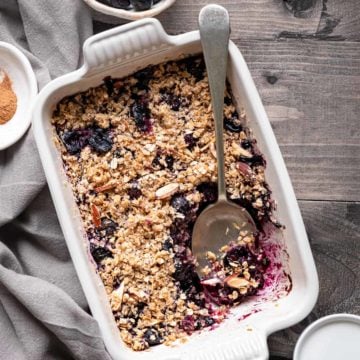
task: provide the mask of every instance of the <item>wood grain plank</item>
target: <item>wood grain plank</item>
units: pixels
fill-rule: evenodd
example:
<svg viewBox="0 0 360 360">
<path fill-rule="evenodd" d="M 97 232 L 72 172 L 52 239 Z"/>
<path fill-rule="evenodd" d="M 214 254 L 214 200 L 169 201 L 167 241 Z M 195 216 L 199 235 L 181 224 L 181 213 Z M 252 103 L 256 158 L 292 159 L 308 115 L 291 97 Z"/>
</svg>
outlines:
<svg viewBox="0 0 360 360">
<path fill-rule="evenodd" d="M 298 198 L 305 199 L 339 200 L 360 201 L 360 132 L 359 127 L 360 101 L 360 42 L 341 42 L 286 39 L 274 42 L 264 41 L 235 41 L 245 58 L 262 98 L 287 165 Z"/>
<path fill-rule="evenodd" d="M 312 39 L 342 41 L 346 40 L 355 41 L 359 41 L 360 37 L 360 4 L 357 0 L 349 1 L 327 0 L 321 0 L 322 8 L 318 27 L 315 32 L 293 31 L 282 31 L 277 37 L 282 38 Z M 286 5 L 293 13 L 295 17 L 306 17 L 308 13 L 314 5 L 315 0 L 284 0 Z"/>
<path fill-rule="evenodd" d="M 305 17 L 296 17 L 292 11 L 287 8 L 283 0 L 217 0 L 216 3 L 224 6 L 229 10 L 232 27 L 232 38 L 236 38 L 253 39 L 257 38 L 264 39 L 273 39 L 280 33 L 284 31 L 295 32 L 313 33 L 317 30 L 321 15 L 322 9 L 322 4 L 321 0 L 312 0 L 312 4 Z M 178 0 L 173 6 L 158 16 L 158 18 L 163 24 L 166 30 L 171 34 L 177 34 L 198 29 L 198 17 L 200 9 L 207 4 L 214 3 L 214 0 Z M 100 21 L 120 24 L 125 21 L 94 13 L 95 18 Z"/>
<path fill-rule="evenodd" d="M 360 41 L 360 2 L 357 0 L 346 1 L 332 0 L 323 0 L 323 8 L 321 20 L 318 31 L 322 31 L 322 33 L 331 37 L 341 37 L 347 40 L 356 41 Z"/>
<path fill-rule="evenodd" d="M 356 0 L 341 1 L 337 0 L 218 0 L 217 3 L 226 7 L 230 13 L 233 39 L 266 39 L 287 38 L 331 40 L 345 40 L 360 41 L 360 2 Z M 207 4 L 215 2 L 211 0 L 178 0 L 173 6 L 157 17 L 171 35 L 198 29 L 197 20 L 200 9 Z M 115 24 L 121 24 L 127 21 L 93 12 L 95 19 Z"/>
<path fill-rule="evenodd" d="M 269 339 L 269 345 L 273 360 L 281 358 L 292 359 L 293 350 L 297 339 L 306 326 L 317 319 L 328 314 L 346 312 L 360 315 L 360 203 L 311 201 L 300 201 L 300 205 L 318 271 L 320 287 L 320 292 L 317 304 L 309 316 L 300 323 L 286 330 L 273 334 Z"/>
</svg>

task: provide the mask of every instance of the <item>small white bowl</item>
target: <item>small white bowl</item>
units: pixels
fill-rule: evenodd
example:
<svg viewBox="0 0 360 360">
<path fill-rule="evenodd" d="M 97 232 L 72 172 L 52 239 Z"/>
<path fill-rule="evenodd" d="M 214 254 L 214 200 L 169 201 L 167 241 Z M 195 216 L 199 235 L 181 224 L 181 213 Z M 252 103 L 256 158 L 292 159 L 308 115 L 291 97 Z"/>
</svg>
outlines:
<svg viewBox="0 0 360 360">
<path fill-rule="evenodd" d="M 334 314 L 319 319 L 306 328 L 298 340 L 294 352 L 294 360 L 337 360 L 341 359 L 348 360 L 360 360 L 360 348 L 359 344 L 360 338 L 360 316 L 349 314 Z"/>
<path fill-rule="evenodd" d="M 151 9 L 143 11 L 128 10 L 120 9 L 115 8 L 104 4 L 96 0 L 84 0 L 89 6 L 97 11 L 105 14 L 114 16 L 120 18 L 130 20 L 137 20 L 149 17 L 153 17 L 157 15 L 174 4 L 176 0 L 162 0 L 158 3 L 154 5 Z"/>
<path fill-rule="evenodd" d="M 12 88 L 17 97 L 17 109 L 13 118 L 6 123 L 0 126 L 0 151 L 12 145 L 20 139 L 29 127 L 31 120 L 32 109 L 33 103 L 38 91 L 36 78 L 29 61 L 23 53 L 15 47 L 5 42 L 0 42 L 0 70 L 6 72 L 12 83 Z"/>
</svg>

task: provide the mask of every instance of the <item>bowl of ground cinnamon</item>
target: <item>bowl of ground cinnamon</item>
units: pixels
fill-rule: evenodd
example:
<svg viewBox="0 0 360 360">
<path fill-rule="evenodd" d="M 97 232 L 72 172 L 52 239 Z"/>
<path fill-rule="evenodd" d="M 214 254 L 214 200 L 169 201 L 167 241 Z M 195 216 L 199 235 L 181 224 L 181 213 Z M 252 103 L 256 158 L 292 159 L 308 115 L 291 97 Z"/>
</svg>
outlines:
<svg viewBox="0 0 360 360">
<path fill-rule="evenodd" d="M 18 49 L 14 46 L 5 42 L 0 42 L 0 151 L 12 145 L 22 137 L 30 126 L 31 118 L 31 113 L 34 100 L 37 94 L 37 82 L 30 63 L 26 56 Z"/>
<path fill-rule="evenodd" d="M 16 112 L 17 104 L 17 98 L 15 93 L 12 88 L 12 85 L 11 81 L 6 73 L 0 70 L 0 126 L 12 119 Z"/>
</svg>

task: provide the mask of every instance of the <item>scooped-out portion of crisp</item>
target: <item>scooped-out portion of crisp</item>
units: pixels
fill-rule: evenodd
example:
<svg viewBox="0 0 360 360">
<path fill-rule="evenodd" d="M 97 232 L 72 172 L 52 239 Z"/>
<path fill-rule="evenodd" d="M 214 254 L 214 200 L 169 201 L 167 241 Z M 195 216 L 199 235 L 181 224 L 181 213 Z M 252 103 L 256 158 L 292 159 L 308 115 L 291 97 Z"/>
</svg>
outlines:
<svg viewBox="0 0 360 360">
<path fill-rule="evenodd" d="M 217 174 L 214 127 L 208 83 L 203 57 L 194 57 L 148 67 L 122 79 L 106 78 L 101 85 L 61 100 L 53 112 L 52 123 L 56 131 L 55 140 L 60 148 L 65 170 L 72 187 L 82 219 L 90 253 L 105 287 L 117 326 L 124 342 L 134 350 L 143 350 L 159 344 L 169 344 L 198 330 L 215 327 L 223 321 L 230 309 L 264 288 L 270 260 L 262 246 L 263 226 L 280 226 L 272 216 L 274 205 L 264 174 L 266 163 L 246 122 L 246 115 L 235 108 L 230 87 L 226 90 L 224 114 L 226 178 L 229 199 L 246 208 L 253 218 L 258 230 L 255 234 L 238 230 L 240 235 L 220 250 L 221 257 L 208 252 L 209 263 L 200 278 L 195 271 L 195 261 L 191 252 L 192 227 L 201 210 L 217 200 Z"/>
</svg>

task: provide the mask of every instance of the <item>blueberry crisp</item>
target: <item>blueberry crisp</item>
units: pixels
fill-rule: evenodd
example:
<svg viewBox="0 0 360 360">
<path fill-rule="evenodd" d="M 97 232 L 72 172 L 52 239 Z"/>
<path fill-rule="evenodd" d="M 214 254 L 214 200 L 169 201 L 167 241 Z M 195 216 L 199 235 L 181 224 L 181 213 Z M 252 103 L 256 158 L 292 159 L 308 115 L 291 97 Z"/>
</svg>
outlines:
<svg viewBox="0 0 360 360">
<path fill-rule="evenodd" d="M 192 229 L 199 212 L 217 199 L 217 177 L 214 126 L 207 77 L 204 62 L 200 56 L 148 67 L 124 78 L 118 79 L 106 77 L 101 85 L 63 99 L 57 105 L 52 117 L 52 123 L 56 132 L 55 140 L 61 152 L 65 170 L 73 190 L 86 233 L 89 251 L 107 292 L 113 314 L 123 340 L 132 349 L 138 351 L 160 344 L 170 344 L 204 328 L 214 328 L 226 317 L 230 309 L 263 288 L 270 262 L 261 242 L 261 234 L 265 223 L 279 226 L 273 217 L 274 203 L 264 175 L 266 163 L 246 122 L 245 113 L 236 109 L 229 84 L 224 99 L 224 129 L 226 180 L 229 198 L 247 209 L 257 226 L 257 233 L 240 232 L 237 239 L 220 249 L 220 256 L 208 252 L 208 264 L 200 278 L 195 271 L 195 261 L 191 252 Z"/>
</svg>

